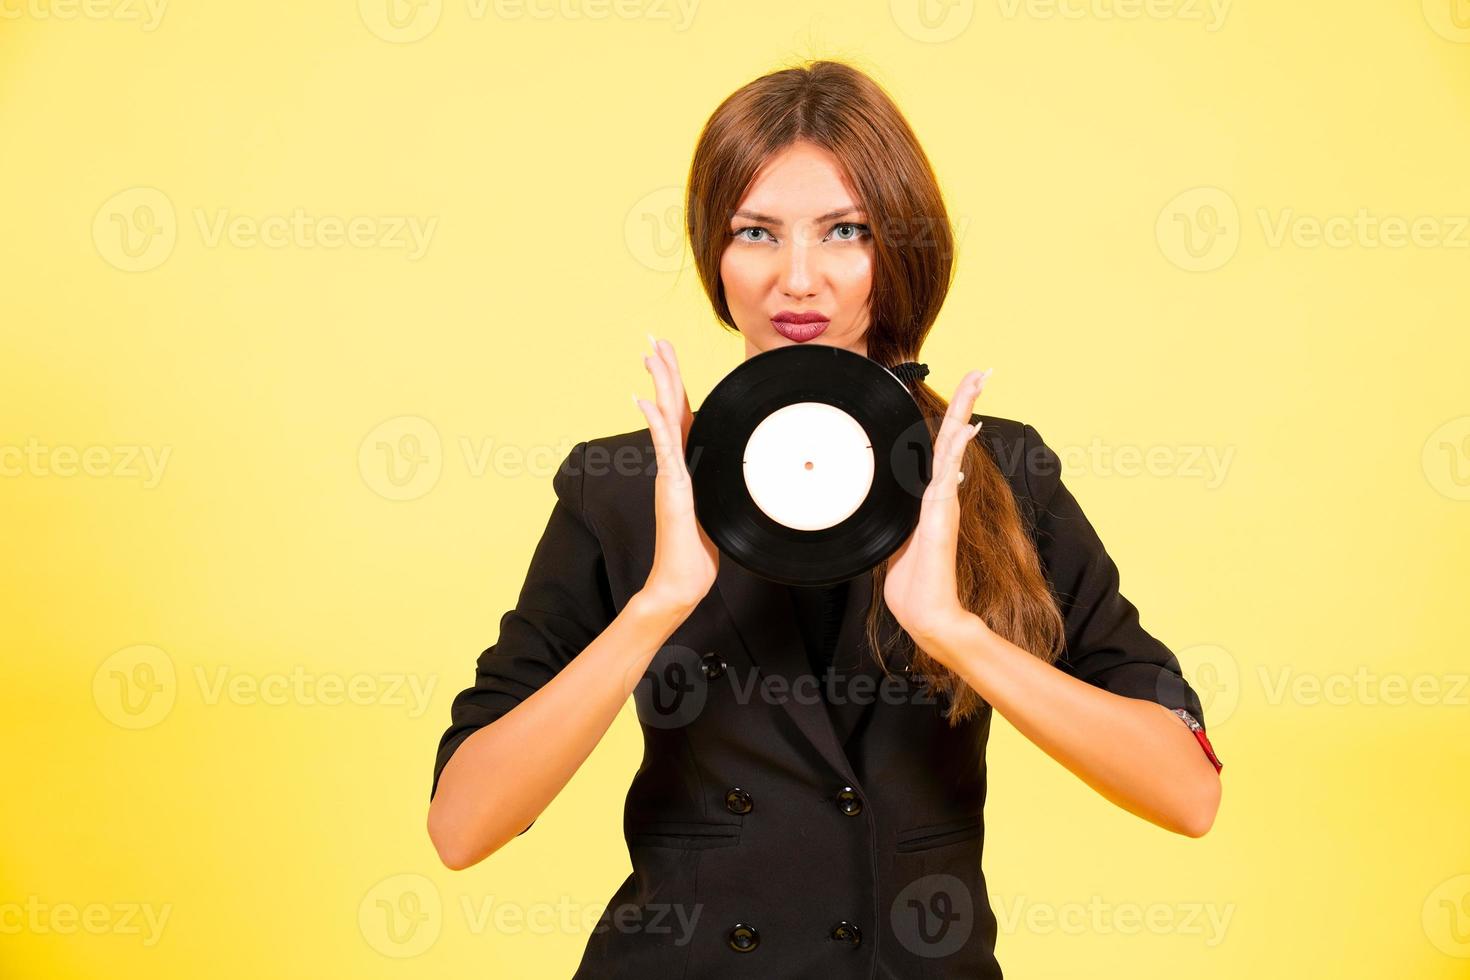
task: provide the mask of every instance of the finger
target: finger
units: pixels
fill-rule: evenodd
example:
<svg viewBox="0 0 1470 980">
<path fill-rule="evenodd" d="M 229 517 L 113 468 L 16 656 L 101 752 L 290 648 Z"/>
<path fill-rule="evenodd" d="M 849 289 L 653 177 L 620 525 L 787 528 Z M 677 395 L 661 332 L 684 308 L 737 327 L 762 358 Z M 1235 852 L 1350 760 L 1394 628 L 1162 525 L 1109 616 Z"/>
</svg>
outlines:
<svg viewBox="0 0 1470 980">
<path fill-rule="evenodd" d="M 648 368 L 654 377 L 654 384 L 659 392 L 659 410 L 672 428 L 682 429 L 681 423 L 684 416 L 684 400 L 673 375 L 673 370 L 663 352 L 659 348 L 659 342 L 654 341 L 654 353 L 648 356 Z M 648 338 L 653 341 L 651 334 Z"/>
<path fill-rule="evenodd" d="M 676 479 L 680 476 L 682 468 L 682 452 L 678 452 L 673 449 L 672 434 L 667 422 L 655 406 L 649 402 L 634 395 L 634 399 L 647 420 L 654 445 L 656 459 L 658 466 L 658 475 L 667 475 Z"/>
<path fill-rule="evenodd" d="M 957 385 L 955 391 L 948 404 L 944 419 L 946 423 L 956 419 L 962 422 L 968 419 L 967 407 L 971 399 L 971 393 L 975 388 L 982 372 L 975 370 L 971 370 L 964 375 Z"/>
<path fill-rule="evenodd" d="M 672 343 L 666 340 L 657 340 L 649 335 L 660 360 L 666 369 L 672 394 L 670 411 L 666 413 L 677 430 L 679 444 L 682 449 L 687 446 L 688 433 L 692 427 L 692 414 Z"/>
<path fill-rule="evenodd" d="M 940 430 L 935 439 L 935 455 L 940 460 L 945 460 L 955 452 L 957 441 L 962 448 L 964 440 L 973 434 L 970 424 L 974 400 L 983 381 L 982 372 L 970 371 L 959 383 L 942 419 Z"/>
<path fill-rule="evenodd" d="M 632 397 L 634 402 L 645 417 L 656 452 L 660 449 L 664 429 L 661 417 L 654 406 L 647 401 L 634 394 Z"/>
<path fill-rule="evenodd" d="M 667 368 L 670 375 L 676 382 L 680 380 L 680 376 L 677 359 L 670 341 L 656 338 L 649 334 L 648 338 L 652 346 L 654 355 L 662 361 Z"/>
<path fill-rule="evenodd" d="M 966 448 L 981 426 L 979 422 L 972 424 L 968 421 L 973 414 L 973 404 L 990 372 L 971 371 L 960 382 L 948 407 L 936 442 L 933 484 L 937 489 L 936 497 L 942 497 L 955 493 L 960 479 L 960 471 Z"/>
<path fill-rule="evenodd" d="M 666 358 L 671 370 L 676 390 L 679 396 L 681 413 L 686 428 L 691 419 L 691 414 L 686 389 L 682 379 L 682 374 L 672 342 L 667 340 L 657 342 L 656 347 Z"/>
<path fill-rule="evenodd" d="M 973 411 L 974 403 L 993 370 L 993 368 L 983 371 L 973 370 L 967 373 L 957 387 L 954 396 L 951 400 L 946 415 L 947 422 L 952 416 L 957 423 L 963 425 L 968 424 L 969 418 Z"/>
<path fill-rule="evenodd" d="M 661 416 L 672 426 L 677 424 L 677 416 L 675 408 L 675 397 L 667 366 L 660 355 L 644 355 L 645 366 L 653 378 L 656 391 L 656 406 Z"/>
<path fill-rule="evenodd" d="M 932 483 L 938 488 L 937 496 L 942 497 L 955 493 L 959 480 L 959 471 L 969 440 L 978 429 L 978 425 L 965 424 L 951 427 L 949 435 L 936 450 L 935 471 Z"/>
<path fill-rule="evenodd" d="M 687 411 L 687 406 L 681 406 L 681 392 L 676 392 L 671 369 L 660 350 L 656 355 L 644 355 L 645 366 L 654 377 L 657 394 L 657 412 L 664 427 L 667 444 L 664 450 L 668 458 L 661 458 L 660 471 L 667 472 L 674 478 L 681 480 L 687 475 L 687 466 L 684 455 L 688 425 L 683 422 L 682 411 Z"/>
<path fill-rule="evenodd" d="M 936 477 L 942 468 L 941 464 L 953 451 L 953 445 L 956 439 L 964 436 L 971 414 L 967 407 L 973 402 L 970 393 L 977 377 L 976 372 L 971 372 L 961 381 L 942 418 L 940 427 L 934 441 L 934 452 L 936 459 Z"/>
<path fill-rule="evenodd" d="M 982 372 L 972 371 L 968 373 L 958 386 L 946 413 L 945 423 L 952 438 L 962 441 L 962 445 L 972 439 L 980 426 L 971 424 L 970 420 L 974 413 L 974 404 L 993 370 L 993 367 Z"/>
</svg>

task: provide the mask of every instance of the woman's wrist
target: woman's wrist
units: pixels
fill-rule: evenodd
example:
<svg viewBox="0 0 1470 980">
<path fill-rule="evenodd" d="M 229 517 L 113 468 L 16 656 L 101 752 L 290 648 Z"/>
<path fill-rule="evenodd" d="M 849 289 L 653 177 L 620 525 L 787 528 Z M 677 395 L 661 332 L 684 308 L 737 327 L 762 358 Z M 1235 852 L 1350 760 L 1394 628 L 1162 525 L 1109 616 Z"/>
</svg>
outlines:
<svg viewBox="0 0 1470 980">
<path fill-rule="evenodd" d="M 916 644 L 945 666 L 954 670 L 968 652 L 972 652 L 980 647 L 980 642 L 990 632 L 989 628 L 979 616 L 964 608 L 958 608 L 934 618 L 917 631 L 909 631 Z"/>
<path fill-rule="evenodd" d="M 667 624 L 670 633 L 686 620 L 698 603 L 692 605 L 683 599 L 669 594 L 655 586 L 647 584 L 629 599 L 626 608 L 636 617 L 661 624 Z"/>
</svg>

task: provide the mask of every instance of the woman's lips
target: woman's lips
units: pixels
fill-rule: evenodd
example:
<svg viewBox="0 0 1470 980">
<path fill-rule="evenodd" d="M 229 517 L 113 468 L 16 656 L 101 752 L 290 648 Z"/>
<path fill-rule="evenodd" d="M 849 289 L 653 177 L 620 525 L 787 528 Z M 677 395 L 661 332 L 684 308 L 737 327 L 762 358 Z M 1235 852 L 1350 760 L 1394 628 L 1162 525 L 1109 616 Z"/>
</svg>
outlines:
<svg viewBox="0 0 1470 980">
<path fill-rule="evenodd" d="M 823 333 L 831 322 L 825 319 L 807 323 L 800 323 L 787 320 L 772 319 L 771 323 L 776 331 L 786 338 L 799 343 L 810 341 Z"/>
</svg>

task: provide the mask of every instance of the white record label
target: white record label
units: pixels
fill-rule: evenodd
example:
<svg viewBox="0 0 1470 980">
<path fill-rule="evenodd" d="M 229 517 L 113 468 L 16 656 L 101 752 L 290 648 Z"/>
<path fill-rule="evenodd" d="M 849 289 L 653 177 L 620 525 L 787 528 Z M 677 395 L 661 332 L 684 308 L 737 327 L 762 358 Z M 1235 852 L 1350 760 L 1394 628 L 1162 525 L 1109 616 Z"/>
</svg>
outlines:
<svg viewBox="0 0 1470 980">
<path fill-rule="evenodd" d="M 875 457 L 865 430 L 853 416 L 825 402 L 797 402 L 773 411 L 753 429 L 743 453 L 743 472 L 747 490 L 755 504 L 773 521 L 796 530 L 813 531 L 835 526 L 855 513 L 867 498 L 874 481 Z"/>
</svg>

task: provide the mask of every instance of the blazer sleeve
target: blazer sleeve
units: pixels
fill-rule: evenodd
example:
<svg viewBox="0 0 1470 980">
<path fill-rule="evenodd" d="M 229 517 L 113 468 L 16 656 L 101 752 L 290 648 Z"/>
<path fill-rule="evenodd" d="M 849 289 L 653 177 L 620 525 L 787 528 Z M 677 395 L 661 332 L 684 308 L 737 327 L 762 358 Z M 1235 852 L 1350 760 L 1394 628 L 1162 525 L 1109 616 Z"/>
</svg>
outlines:
<svg viewBox="0 0 1470 980">
<path fill-rule="evenodd" d="M 1061 480 L 1061 460 L 1029 423 L 1023 427 L 1023 470 L 1026 487 L 1033 504 L 1038 553 L 1065 620 L 1065 647 L 1055 666 L 1072 675 L 1118 695 L 1153 701 L 1171 709 L 1191 731 L 1218 772 L 1222 767 L 1205 734 L 1203 709 L 1199 697 L 1183 676 L 1175 654 L 1140 625 L 1137 608 L 1120 592 L 1120 572 L 1071 492 Z"/>
<path fill-rule="evenodd" d="M 515 607 L 502 615 L 497 641 L 479 655 L 473 684 L 456 695 L 451 705 L 451 723 L 439 741 L 430 795 L 433 799 L 442 771 L 455 750 L 474 732 L 500 718 L 552 678 L 603 631 L 615 616 L 603 552 L 583 508 L 585 441 L 573 448 L 552 479 L 556 501 L 533 555 Z"/>
</svg>

